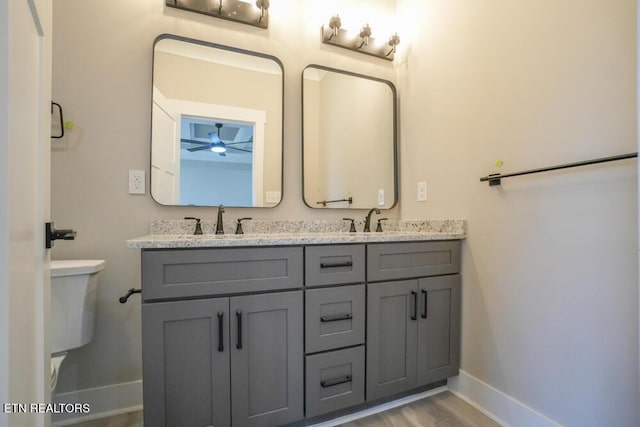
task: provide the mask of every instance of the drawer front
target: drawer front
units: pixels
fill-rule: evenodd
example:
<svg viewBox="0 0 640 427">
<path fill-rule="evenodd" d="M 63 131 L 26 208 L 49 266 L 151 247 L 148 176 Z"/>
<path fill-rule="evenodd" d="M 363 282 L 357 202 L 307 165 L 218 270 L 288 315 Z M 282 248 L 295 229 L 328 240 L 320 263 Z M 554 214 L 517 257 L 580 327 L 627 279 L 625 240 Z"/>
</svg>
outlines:
<svg viewBox="0 0 640 427">
<path fill-rule="evenodd" d="M 369 282 L 448 274 L 454 274 L 460 272 L 460 241 L 435 241 L 433 242 L 420 242 L 398 243 L 370 244 L 367 248 L 367 278 Z"/>
<path fill-rule="evenodd" d="M 305 322 L 306 326 L 305 341 L 306 354 L 343 347 L 356 345 L 364 343 L 365 335 L 365 285 L 338 287 L 306 290 L 305 309 Z"/>
<path fill-rule="evenodd" d="M 355 283 L 361 283 L 365 281 L 365 249 L 364 245 L 332 245 L 330 246 L 311 246 L 305 248 L 305 283 L 307 287 L 327 285 Z"/>
<path fill-rule="evenodd" d="M 360 404 L 364 402 L 364 345 L 352 348 L 316 355 L 306 356 L 306 418 L 313 417 Z"/>
<path fill-rule="evenodd" d="M 302 287 L 303 275 L 302 268 L 303 256 L 302 247 L 279 247 L 272 248 L 187 249 L 142 252 L 142 296 L 145 301 L 160 299 L 243 293 L 298 288 Z"/>
</svg>

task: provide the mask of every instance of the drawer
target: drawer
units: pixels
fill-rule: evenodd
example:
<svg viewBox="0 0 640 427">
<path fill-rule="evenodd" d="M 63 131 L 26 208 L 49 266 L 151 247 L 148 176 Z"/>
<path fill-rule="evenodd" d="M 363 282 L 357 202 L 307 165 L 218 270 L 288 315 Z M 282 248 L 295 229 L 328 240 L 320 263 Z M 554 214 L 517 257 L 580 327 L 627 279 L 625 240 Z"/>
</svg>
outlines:
<svg viewBox="0 0 640 427">
<path fill-rule="evenodd" d="M 343 347 L 356 345 L 364 343 L 365 335 L 365 285 L 357 285 L 353 286 L 343 286 L 339 287 L 305 290 L 305 345 L 306 353 L 311 353 Z"/>
<path fill-rule="evenodd" d="M 302 247 L 279 247 L 275 248 L 235 248 L 213 249 L 191 249 L 148 251 L 142 251 L 142 296 L 145 301 L 160 299 L 192 297 L 289 289 L 302 287 L 303 277 L 302 265 L 303 261 Z"/>
<path fill-rule="evenodd" d="M 365 379 L 364 368 L 364 346 L 357 347 L 315 355 L 306 356 L 306 417 L 313 417 L 360 404 L 364 402 L 364 383 Z"/>
<path fill-rule="evenodd" d="M 460 241 L 435 241 L 431 242 L 419 242 L 372 244 L 367 246 L 367 281 L 384 281 L 398 279 L 420 277 L 436 275 L 453 274 L 460 272 Z"/>
<path fill-rule="evenodd" d="M 365 281 L 365 249 L 364 245 L 331 245 L 329 246 L 311 246 L 305 248 L 305 284 L 307 287 L 327 285 L 357 283 L 361 283 Z"/>
</svg>

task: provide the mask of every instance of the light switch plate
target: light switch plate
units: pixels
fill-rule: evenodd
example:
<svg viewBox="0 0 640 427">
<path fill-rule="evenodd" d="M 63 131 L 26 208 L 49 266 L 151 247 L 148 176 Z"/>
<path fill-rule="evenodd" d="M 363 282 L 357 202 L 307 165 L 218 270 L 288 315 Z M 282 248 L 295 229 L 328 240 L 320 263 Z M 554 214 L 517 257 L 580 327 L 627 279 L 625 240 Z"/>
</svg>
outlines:
<svg viewBox="0 0 640 427">
<path fill-rule="evenodd" d="M 427 185 L 426 181 L 422 181 L 417 183 L 417 201 L 419 202 L 423 202 L 427 201 Z"/>
<path fill-rule="evenodd" d="M 379 206 L 383 206 L 385 202 L 384 189 L 379 189 L 378 192 L 378 204 Z"/>
</svg>

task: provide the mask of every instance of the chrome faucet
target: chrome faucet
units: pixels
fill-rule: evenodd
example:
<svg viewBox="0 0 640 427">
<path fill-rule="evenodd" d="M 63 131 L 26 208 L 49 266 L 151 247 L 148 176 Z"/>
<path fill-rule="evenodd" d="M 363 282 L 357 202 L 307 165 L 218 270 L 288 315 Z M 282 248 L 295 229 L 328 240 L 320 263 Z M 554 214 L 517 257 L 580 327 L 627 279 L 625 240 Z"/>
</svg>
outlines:
<svg viewBox="0 0 640 427">
<path fill-rule="evenodd" d="M 372 208 L 368 213 L 365 219 L 365 222 L 363 232 L 369 232 L 371 231 L 370 226 L 371 221 L 371 217 L 373 213 L 380 214 L 380 210 L 377 208 Z"/>
<path fill-rule="evenodd" d="M 223 219 L 223 214 L 225 211 L 224 207 L 221 203 L 218 208 L 217 218 L 215 234 L 220 235 L 224 234 Z"/>
<path fill-rule="evenodd" d="M 194 235 L 202 235 L 203 233 L 201 225 L 201 220 L 200 218 L 190 217 L 184 217 L 185 220 L 194 220 L 196 221 L 195 232 L 194 230 Z"/>
</svg>

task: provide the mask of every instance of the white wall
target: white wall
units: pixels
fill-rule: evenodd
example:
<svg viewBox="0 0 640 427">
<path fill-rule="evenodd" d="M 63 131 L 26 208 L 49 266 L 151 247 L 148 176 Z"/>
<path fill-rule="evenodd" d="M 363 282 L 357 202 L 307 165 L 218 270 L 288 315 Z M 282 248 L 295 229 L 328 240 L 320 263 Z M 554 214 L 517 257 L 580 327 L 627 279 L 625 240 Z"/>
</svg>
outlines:
<svg viewBox="0 0 640 427">
<path fill-rule="evenodd" d="M 502 0 L 472 2 L 457 0 L 397 1 L 408 53 L 399 64 L 401 111 L 401 213 L 403 218 L 467 218 L 469 232 L 463 255 L 462 370 L 566 426 L 640 426 L 638 380 L 638 245 L 637 172 L 635 160 L 505 180 L 502 186 L 490 188 L 478 178 L 496 171 L 495 160 L 504 160 L 503 173 L 636 151 L 636 2 L 632 0 L 553 1 L 517 2 Z M 415 182 L 427 180 L 429 202 L 415 203 Z"/>
<path fill-rule="evenodd" d="M 181 204 L 189 205 L 210 206 L 221 200 L 232 206 L 246 206 L 252 204 L 252 165 L 248 163 L 234 163 L 216 162 L 182 159 L 181 164 L 181 177 L 180 200 Z"/>
<path fill-rule="evenodd" d="M 250 216 L 256 219 L 342 219 L 345 211 L 311 210 L 302 202 L 301 163 L 301 73 L 306 64 L 315 63 L 395 81 L 393 63 L 320 43 L 320 26 L 339 10 L 346 26 L 351 16 L 372 24 L 394 11 L 394 0 L 381 0 L 363 5 L 359 0 L 314 2 L 275 1 L 271 4 L 269 29 L 265 30 L 195 14 L 164 8 L 163 1 L 155 0 L 92 2 L 81 0 L 55 0 L 54 8 L 53 98 L 63 106 L 66 120 L 74 121 L 75 127 L 62 142 L 54 142 L 52 157 L 52 217 L 58 227 L 76 227 L 79 236 L 75 242 L 58 242 L 52 253 L 52 258 L 100 258 L 107 262 L 98 296 L 97 327 L 94 343 L 71 353 L 63 365 L 57 392 L 69 391 L 141 379 L 140 316 L 139 296 L 133 296 L 125 306 L 116 301 L 128 288 L 140 286 L 139 251 L 126 248 L 126 239 L 148 234 L 148 221 L 156 219 L 179 219 L 187 215 L 215 220 L 216 209 L 165 207 L 156 204 L 149 195 L 131 196 L 127 194 L 128 169 L 146 169 L 149 178 L 152 42 L 160 33 L 171 33 L 274 55 L 282 60 L 285 70 L 284 177 L 283 202 L 274 209 L 227 209 L 226 218 Z M 397 219 L 397 209 L 384 214 Z M 365 217 L 365 210 L 354 215 Z"/>
</svg>

